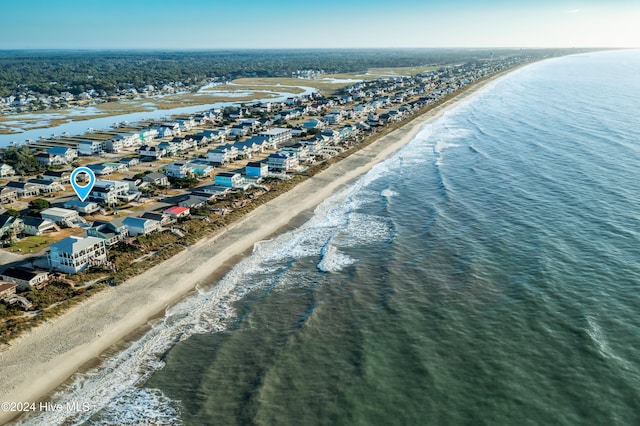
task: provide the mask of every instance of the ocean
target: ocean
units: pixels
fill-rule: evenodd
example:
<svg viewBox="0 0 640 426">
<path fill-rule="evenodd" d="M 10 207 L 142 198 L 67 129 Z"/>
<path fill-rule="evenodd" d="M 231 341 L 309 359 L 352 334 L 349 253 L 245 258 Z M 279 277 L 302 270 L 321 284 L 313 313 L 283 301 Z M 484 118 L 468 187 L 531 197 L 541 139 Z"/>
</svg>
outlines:
<svg viewBox="0 0 640 426">
<path fill-rule="evenodd" d="M 201 425 L 269 424 L 395 425 L 490 424 L 619 425 L 640 424 L 640 77 L 640 51 L 609 51 L 544 60 L 507 74 L 421 130 L 414 140 L 342 192 L 325 201 L 296 228 L 260 244 L 219 281 L 210 283 L 171 309 L 149 331 L 97 368 L 78 375 L 71 386 L 54 397 L 57 402 L 89 403 L 93 409 L 81 414 L 54 412 L 22 420 L 27 424 L 168 424 Z"/>
</svg>

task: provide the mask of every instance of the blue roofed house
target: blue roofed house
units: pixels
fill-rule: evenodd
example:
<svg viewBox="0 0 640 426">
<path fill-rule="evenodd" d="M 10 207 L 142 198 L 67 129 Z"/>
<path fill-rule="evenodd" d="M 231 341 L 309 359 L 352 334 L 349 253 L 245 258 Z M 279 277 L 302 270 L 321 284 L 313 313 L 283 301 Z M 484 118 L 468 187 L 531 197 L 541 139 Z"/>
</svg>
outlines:
<svg viewBox="0 0 640 426">
<path fill-rule="evenodd" d="M 79 155 L 89 156 L 100 155 L 103 153 L 104 147 L 102 141 L 89 140 L 85 140 L 77 143 L 77 150 Z"/>
<path fill-rule="evenodd" d="M 160 230 L 160 222 L 155 220 L 135 217 L 127 217 L 123 220 L 123 224 L 128 228 L 129 235 L 134 236 L 144 235 Z"/>
<path fill-rule="evenodd" d="M 232 172 L 221 172 L 216 175 L 214 180 L 215 185 L 224 187 L 233 188 L 240 187 L 243 183 L 243 179 L 240 173 Z"/>
<path fill-rule="evenodd" d="M 259 178 L 267 176 L 268 172 L 268 165 L 264 162 L 249 162 L 245 167 L 245 173 L 248 178 Z"/>
<path fill-rule="evenodd" d="M 35 236 L 39 236 L 43 234 L 48 231 L 60 231 L 60 228 L 54 223 L 48 220 L 37 217 L 26 216 L 22 218 L 24 225 L 23 233 L 27 235 Z"/>
<path fill-rule="evenodd" d="M 85 166 L 87 167 L 93 171 L 96 176 L 102 176 L 111 174 L 115 172 L 114 168 L 111 166 L 107 164 L 89 164 Z"/>
<path fill-rule="evenodd" d="M 111 247 L 126 239 L 129 235 L 129 230 L 126 225 L 125 226 L 123 217 L 110 222 L 100 220 L 94 221 L 91 228 L 87 229 L 87 235 L 98 238 L 103 239 L 107 247 Z"/>
<path fill-rule="evenodd" d="M 297 168 L 299 164 L 298 160 L 296 156 L 288 152 L 281 152 L 272 153 L 267 159 L 267 162 L 269 169 L 274 171 L 285 172 L 289 170 L 292 170 Z"/>
<path fill-rule="evenodd" d="M 82 271 L 91 266 L 97 266 L 107 264 L 107 251 L 104 239 L 89 236 L 85 238 L 73 236 L 71 236 L 50 245 L 50 249 L 48 255 L 49 265 L 51 269 L 70 274 L 74 274 Z"/>
<path fill-rule="evenodd" d="M 63 157 L 66 163 L 70 163 L 74 161 L 78 157 L 78 153 L 76 149 L 65 147 L 51 147 L 46 150 L 47 153 L 51 155 Z"/>
</svg>

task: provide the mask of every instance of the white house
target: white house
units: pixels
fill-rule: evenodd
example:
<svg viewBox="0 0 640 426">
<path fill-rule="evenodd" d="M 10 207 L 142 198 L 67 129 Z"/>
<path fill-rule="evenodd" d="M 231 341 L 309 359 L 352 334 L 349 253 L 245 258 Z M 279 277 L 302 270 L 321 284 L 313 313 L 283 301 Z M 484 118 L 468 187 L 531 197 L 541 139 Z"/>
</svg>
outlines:
<svg viewBox="0 0 640 426">
<path fill-rule="evenodd" d="M 0 279 L 4 281 L 16 284 L 19 291 L 27 290 L 30 288 L 41 288 L 45 285 L 49 277 L 47 272 L 16 267 L 12 267 L 7 269 L 0 275 Z"/>
<path fill-rule="evenodd" d="M 101 204 L 114 205 L 120 200 L 125 201 L 131 201 L 139 194 L 134 194 L 130 193 L 130 185 L 126 182 L 110 180 L 97 180 L 95 183 L 93 188 L 89 194 L 88 200 Z"/>
<path fill-rule="evenodd" d="M 102 141 L 87 140 L 85 141 L 81 141 L 77 143 L 77 149 L 79 155 L 89 156 L 100 155 L 103 151 L 104 147 Z"/>
<path fill-rule="evenodd" d="M 272 154 L 267 158 L 267 162 L 269 170 L 280 171 L 282 172 L 295 169 L 297 168 L 299 164 L 298 160 L 295 155 L 288 152 L 278 152 L 273 154 Z"/>
<path fill-rule="evenodd" d="M 165 174 L 170 177 L 179 178 L 186 178 L 192 175 L 193 173 L 192 169 L 188 166 L 186 162 L 182 162 L 178 161 L 179 162 L 173 162 L 169 164 L 165 167 Z"/>
<path fill-rule="evenodd" d="M 42 179 L 29 179 L 27 182 L 33 185 L 42 193 L 51 193 L 55 192 L 64 191 L 65 189 L 61 183 L 54 181 Z"/>
<path fill-rule="evenodd" d="M 44 219 L 63 226 L 72 227 L 78 222 L 82 222 L 77 211 L 55 207 L 53 207 L 41 211 L 40 216 Z"/>
<path fill-rule="evenodd" d="M 0 178 L 15 176 L 15 171 L 13 167 L 5 163 L 0 163 Z"/>
<path fill-rule="evenodd" d="M 216 174 L 214 183 L 218 186 L 226 187 L 231 188 L 241 187 L 243 183 L 243 179 L 240 173 L 230 172 L 221 172 Z"/>
<path fill-rule="evenodd" d="M 266 136 L 272 138 L 274 146 L 274 150 L 278 146 L 292 138 L 292 130 L 288 128 L 276 128 L 265 131 L 259 133 L 260 136 Z"/>
<path fill-rule="evenodd" d="M 135 217 L 126 217 L 122 223 L 127 227 L 128 231 L 131 236 L 145 235 L 159 230 L 160 226 L 160 222 L 155 220 Z"/>
<path fill-rule="evenodd" d="M 82 271 L 91 266 L 98 266 L 107 262 L 107 252 L 105 240 L 90 236 L 83 238 L 74 236 L 70 236 L 60 241 L 50 245 L 50 250 L 48 255 L 49 265 L 51 269 L 70 274 L 74 274 Z"/>
<path fill-rule="evenodd" d="M 34 217 L 26 216 L 21 219 L 23 219 L 24 226 L 23 233 L 27 235 L 38 236 L 43 234 L 48 231 L 60 231 L 56 224 L 48 220 L 40 218 Z"/>
<path fill-rule="evenodd" d="M 70 163 L 74 161 L 78 157 L 78 153 L 76 149 L 65 147 L 51 147 L 46 150 L 47 153 L 54 156 L 59 156 L 63 158 L 66 163 Z"/>
<path fill-rule="evenodd" d="M 146 158 L 144 157 L 155 159 L 160 159 L 167 153 L 162 149 L 155 146 L 143 145 L 138 148 L 138 156 L 141 158 Z"/>
</svg>

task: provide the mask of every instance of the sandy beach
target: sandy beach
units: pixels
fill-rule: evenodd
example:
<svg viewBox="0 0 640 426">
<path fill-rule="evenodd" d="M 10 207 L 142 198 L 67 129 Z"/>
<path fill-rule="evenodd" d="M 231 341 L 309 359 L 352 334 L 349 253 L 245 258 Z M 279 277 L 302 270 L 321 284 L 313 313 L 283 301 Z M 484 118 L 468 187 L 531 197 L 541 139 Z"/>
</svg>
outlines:
<svg viewBox="0 0 640 426">
<path fill-rule="evenodd" d="M 297 186 L 292 190 L 257 208 L 238 222 L 218 233 L 200 241 L 172 258 L 119 286 L 106 289 L 71 309 L 61 316 L 34 329 L 12 342 L 10 347 L 0 353 L 0 402 L 37 402 L 64 382 L 83 366 L 149 322 L 153 317 L 163 313 L 165 309 L 178 301 L 213 274 L 231 265 L 241 254 L 250 249 L 258 241 L 266 239 L 286 226 L 292 218 L 314 207 L 395 152 L 413 138 L 423 125 L 439 117 L 445 112 L 476 93 L 497 77 L 497 75 L 472 87 L 450 100 L 426 113 Z M 0 411 L 0 423 L 5 423 L 19 413 Z"/>
</svg>

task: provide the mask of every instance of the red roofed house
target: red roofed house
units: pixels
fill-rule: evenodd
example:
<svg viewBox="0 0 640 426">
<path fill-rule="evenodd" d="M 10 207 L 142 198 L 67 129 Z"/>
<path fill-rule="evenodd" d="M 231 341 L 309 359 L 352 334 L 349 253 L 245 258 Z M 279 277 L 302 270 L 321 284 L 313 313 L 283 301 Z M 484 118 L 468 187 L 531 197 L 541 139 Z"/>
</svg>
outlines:
<svg viewBox="0 0 640 426">
<path fill-rule="evenodd" d="M 164 210 L 164 213 L 170 216 L 171 218 L 178 219 L 186 217 L 190 215 L 190 209 L 186 207 L 178 206 L 174 206 Z"/>
</svg>

